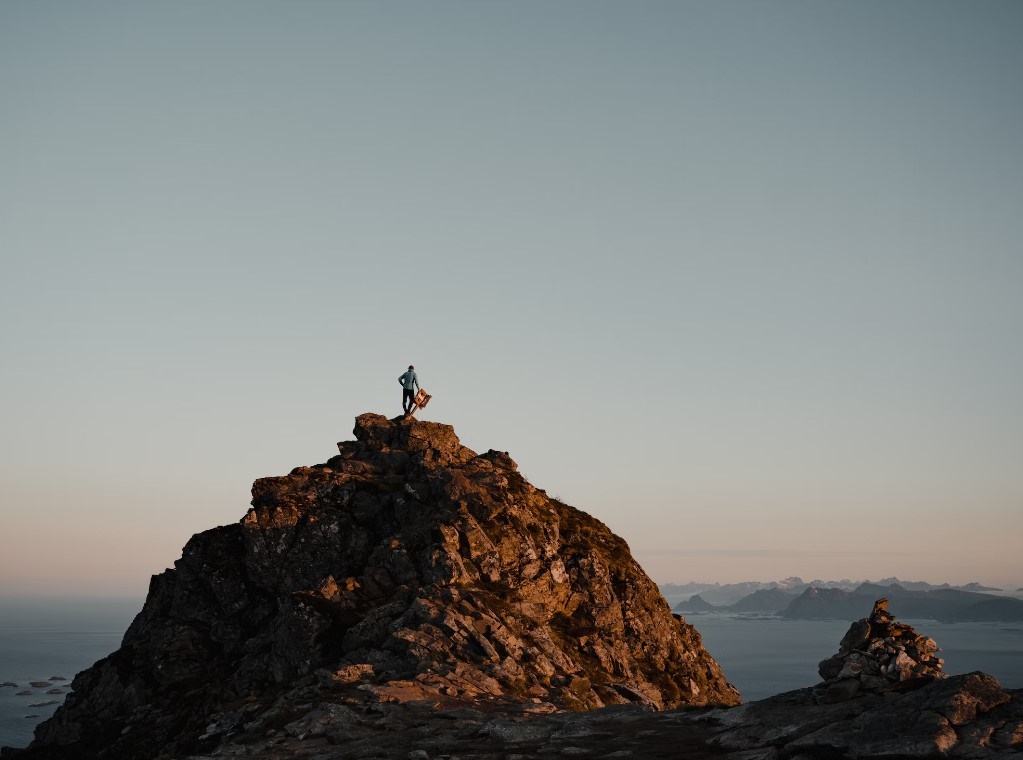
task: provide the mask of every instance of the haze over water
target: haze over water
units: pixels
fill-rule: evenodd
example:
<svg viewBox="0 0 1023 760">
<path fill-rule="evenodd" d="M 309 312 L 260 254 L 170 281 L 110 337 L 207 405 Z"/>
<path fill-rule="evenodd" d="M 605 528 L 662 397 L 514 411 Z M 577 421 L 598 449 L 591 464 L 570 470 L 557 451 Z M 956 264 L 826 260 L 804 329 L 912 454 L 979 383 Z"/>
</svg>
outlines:
<svg viewBox="0 0 1023 760">
<path fill-rule="evenodd" d="M 450 423 L 470 448 L 508 450 L 530 481 L 608 523 L 658 582 L 786 577 L 897 577 L 1023 587 L 1018 555 L 1023 499 L 1023 141 L 1023 5 L 1017 2 L 685 2 L 347 3 L 197 2 L 131 3 L 0 3 L 0 321 L 0 592 L 144 594 L 150 575 L 172 565 L 190 534 L 243 516 L 252 480 L 328 459 L 361 411 L 399 412 L 398 376 L 410 362 L 433 397 L 425 418 Z"/>
<path fill-rule="evenodd" d="M 126 598 L 81 598 L 55 597 L 35 598 L 0 596 L 0 683 L 14 683 L 18 685 L 0 688 L 0 745 L 25 746 L 31 739 L 35 725 L 52 714 L 63 701 L 75 674 L 116 650 L 126 629 L 142 606 L 142 600 Z M 54 676 L 66 679 L 53 681 L 49 687 L 37 688 L 30 686 L 30 682 L 45 682 Z M 60 689 L 63 694 L 46 694 L 50 689 Z"/>
<path fill-rule="evenodd" d="M 46 689 L 30 689 L 27 682 L 59 675 L 70 679 L 79 671 L 118 648 L 122 634 L 143 603 L 140 599 L 50 598 L 46 600 L 0 597 L 0 682 L 11 681 L 19 684 L 17 688 L 0 688 L 0 745 L 26 746 L 37 723 L 54 713 L 56 704 L 33 708 L 32 704 L 63 701 L 63 695 L 46 695 Z M 769 616 L 712 613 L 687 616 L 702 636 L 704 645 L 721 665 L 727 677 L 749 701 L 818 683 L 817 662 L 837 651 L 838 642 L 850 626 L 847 620 L 786 620 Z M 948 623 L 908 620 L 918 631 L 934 637 L 942 648 L 946 672 L 953 674 L 981 670 L 996 676 L 1006 688 L 1023 688 L 1023 626 L 1018 623 Z M 33 692 L 30 697 L 18 694 L 26 689 Z M 69 682 L 54 682 L 55 686 L 66 687 Z"/>
</svg>

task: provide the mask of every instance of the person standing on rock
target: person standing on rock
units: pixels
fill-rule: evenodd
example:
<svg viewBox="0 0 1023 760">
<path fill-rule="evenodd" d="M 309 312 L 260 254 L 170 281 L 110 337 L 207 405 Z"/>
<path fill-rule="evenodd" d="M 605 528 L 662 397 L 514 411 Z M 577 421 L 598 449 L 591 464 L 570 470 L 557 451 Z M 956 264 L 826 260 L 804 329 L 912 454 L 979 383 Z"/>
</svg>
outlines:
<svg viewBox="0 0 1023 760">
<path fill-rule="evenodd" d="M 408 369 L 404 374 L 399 377 L 399 382 L 403 387 L 403 411 L 407 415 L 414 409 L 415 405 L 414 399 L 416 390 L 420 387 L 418 381 L 413 365 L 409 365 Z"/>
</svg>

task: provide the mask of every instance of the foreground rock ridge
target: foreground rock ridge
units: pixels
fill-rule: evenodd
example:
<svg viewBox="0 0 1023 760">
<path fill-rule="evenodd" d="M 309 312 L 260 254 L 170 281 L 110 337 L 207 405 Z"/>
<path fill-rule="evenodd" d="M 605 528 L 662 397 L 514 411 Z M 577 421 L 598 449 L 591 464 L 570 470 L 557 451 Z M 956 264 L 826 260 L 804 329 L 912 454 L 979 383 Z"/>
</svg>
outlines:
<svg viewBox="0 0 1023 760">
<path fill-rule="evenodd" d="M 943 672 L 936 641 L 897 621 L 888 610 L 889 599 L 877 599 L 869 616 L 853 623 L 839 644 L 839 652 L 818 665 L 823 683 L 726 710 L 711 710 L 694 718 L 716 732 L 708 743 L 723 750 L 734 760 L 902 760 L 909 758 L 991 758 L 1023 756 L 1023 690 L 1005 690 L 993 676 L 980 672 L 951 676 Z"/>
<path fill-rule="evenodd" d="M 946 676 L 934 661 L 932 640 L 895 621 L 881 599 L 869 617 L 853 623 L 835 656 L 821 663 L 823 683 L 739 706 L 657 711 L 638 701 L 581 712 L 560 710 L 534 696 L 529 702 L 480 697 L 468 702 L 433 692 L 414 681 L 379 683 L 364 679 L 368 666 L 356 663 L 333 670 L 323 668 L 289 683 L 272 702 L 254 695 L 226 704 L 223 710 L 209 715 L 200 753 L 184 755 L 185 741 L 150 756 L 203 760 L 244 757 L 265 760 L 510 760 L 528 760 L 572 756 L 608 760 L 626 758 L 698 760 L 887 760 L 1020 757 L 1023 746 L 1023 690 L 1004 690 L 995 678 L 982 673 Z M 42 745 L 26 753 L 31 758 L 131 757 L 123 740 L 94 755 L 81 746 Z M 912 651 L 919 655 L 928 672 L 917 672 L 901 663 L 901 654 Z M 872 653 L 882 680 L 875 680 L 856 653 Z M 147 727 L 133 720 L 124 727 L 127 734 L 145 735 Z M 838 659 L 847 674 L 831 677 Z"/>
<path fill-rule="evenodd" d="M 684 706 L 730 706 L 741 701 L 693 627 L 677 616 L 633 558 L 625 542 L 597 520 L 528 484 L 508 454 L 492 450 L 478 455 L 462 445 L 451 426 L 366 413 L 356 418 L 355 440 L 338 443 L 339 455 L 320 465 L 296 468 L 287 476 L 258 479 L 252 487 L 252 507 L 240 522 L 194 535 L 173 568 L 153 578 L 145 605 L 126 633 L 120 649 L 77 676 L 66 703 L 38 728 L 31 752 L 73 750 L 75 756 L 130 758 L 178 757 L 215 750 L 225 740 L 247 732 L 257 736 L 300 719 L 302 712 L 358 698 L 379 703 L 429 703 L 438 706 L 516 702 L 531 712 L 577 711 L 631 703 L 658 710 Z"/>
</svg>

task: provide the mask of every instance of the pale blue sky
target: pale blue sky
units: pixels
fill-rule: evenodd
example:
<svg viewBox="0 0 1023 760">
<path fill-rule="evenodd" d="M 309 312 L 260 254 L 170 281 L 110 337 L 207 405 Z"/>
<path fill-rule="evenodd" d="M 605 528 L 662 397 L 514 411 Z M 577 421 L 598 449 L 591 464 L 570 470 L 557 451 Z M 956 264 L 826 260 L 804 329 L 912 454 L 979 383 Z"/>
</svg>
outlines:
<svg viewBox="0 0 1023 760">
<path fill-rule="evenodd" d="M 434 398 L 424 417 L 454 425 L 466 446 L 508 450 L 534 484 L 599 517 L 624 538 L 656 581 L 883 577 L 1023 585 L 1023 345 L 1023 4 L 1016 2 L 224 2 L 0 2 L 0 353 L 0 511 L 0 591 L 144 591 L 150 575 L 172 564 L 190 534 L 243 516 L 252 479 L 329 459 L 361 411 L 399 412 L 398 376 L 411 361 Z"/>
</svg>

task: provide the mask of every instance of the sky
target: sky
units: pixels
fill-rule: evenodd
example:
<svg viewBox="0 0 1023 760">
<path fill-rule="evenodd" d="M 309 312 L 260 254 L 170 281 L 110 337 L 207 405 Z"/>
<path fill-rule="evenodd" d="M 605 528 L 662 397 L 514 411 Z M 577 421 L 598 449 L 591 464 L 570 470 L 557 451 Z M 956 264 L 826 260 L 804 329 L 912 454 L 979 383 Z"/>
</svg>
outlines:
<svg viewBox="0 0 1023 760">
<path fill-rule="evenodd" d="M 657 582 L 883 578 L 1023 587 L 1023 68 L 1023 4 L 1016 2 L 871 1 L 475 2 L 74 2 L 6 0 L 0 14 L 0 593 L 144 595 L 150 576 L 172 566 L 190 535 L 243 517 L 253 480 L 330 459 L 361 412 L 400 413 L 399 376 L 411 362 L 433 399 L 421 418 L 451 424 L 467 447 L 508 451 L 531 483 L 606 522 Z"/>
</svg>

